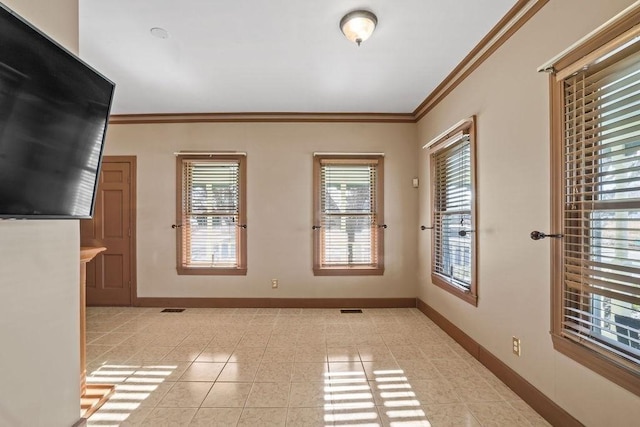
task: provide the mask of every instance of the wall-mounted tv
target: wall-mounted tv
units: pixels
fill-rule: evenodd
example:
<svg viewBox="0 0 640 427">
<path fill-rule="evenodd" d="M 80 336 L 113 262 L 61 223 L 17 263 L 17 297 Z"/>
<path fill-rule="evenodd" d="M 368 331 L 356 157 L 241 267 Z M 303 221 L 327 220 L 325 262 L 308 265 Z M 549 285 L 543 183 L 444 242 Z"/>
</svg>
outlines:
<svg viewBox="0 0 640 427">
<path fill-rule="evenodd" d="M 106 129 L 114 90 L 113 83 L 0 3 L 0 218 L 52 219 L 59 218 L 88 218 L 92 217 Z"/>
</svg>

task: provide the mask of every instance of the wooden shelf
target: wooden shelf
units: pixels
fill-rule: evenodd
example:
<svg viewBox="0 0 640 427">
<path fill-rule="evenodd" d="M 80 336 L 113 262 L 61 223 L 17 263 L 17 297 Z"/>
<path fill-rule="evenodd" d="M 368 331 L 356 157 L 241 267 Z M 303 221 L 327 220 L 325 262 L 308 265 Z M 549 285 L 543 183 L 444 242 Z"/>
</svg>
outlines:
<svg viewBox="0 0 640 427">
<path fill-rule="evenodd" d="M 114 392 L 116 386 L 105 384 L 87 384 L 85 393 L 81 398 L 81 418 L 88 418 L 104 404 Z"/>
<path fill-rule="evenodd" d="M 80 250 L 80 380 L 81 402 L 81 417 L 86 419 L 107 401 L 113 392 L 115 387 L 113 385 L 95 384 L 86 385 L 86 264 L 98 254 L 107 249 L 103 247 L 81 247 Z"/>
</svg>

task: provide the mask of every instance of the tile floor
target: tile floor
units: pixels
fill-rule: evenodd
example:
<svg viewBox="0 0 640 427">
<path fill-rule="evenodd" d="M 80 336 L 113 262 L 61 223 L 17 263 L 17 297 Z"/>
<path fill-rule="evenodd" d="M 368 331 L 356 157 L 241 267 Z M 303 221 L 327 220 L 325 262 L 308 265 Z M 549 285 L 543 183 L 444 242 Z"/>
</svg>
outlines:
<svg viewBox="0 0 640 427">
<path fill-rule="evenodd" d="M 116 391 L 106 404 L 89 418 L 89 426 L 374 426 L 549 426 L 539 415 L 417 309 L 365 309 L 362 314 L 342 314 L 336 309 L 188 309 L 182 313 L 160 313 L 161 309 L 104 307 L 87 309 L 87 361 L 88 383 L 116 383 Z"/>
</svg>

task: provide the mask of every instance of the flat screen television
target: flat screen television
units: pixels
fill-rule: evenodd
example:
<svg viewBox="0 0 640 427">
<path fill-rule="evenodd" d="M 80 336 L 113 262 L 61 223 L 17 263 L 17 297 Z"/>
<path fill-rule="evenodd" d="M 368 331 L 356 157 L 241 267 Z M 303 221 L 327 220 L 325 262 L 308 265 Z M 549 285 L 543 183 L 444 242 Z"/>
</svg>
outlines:
<svg viewBox="0 0 640 427">
<path fill-rule="evenodd" d="M 104 141 L 115 85 L 95 70 L 0 3 L 0 218 L 42 219 L 89 218 L 93 215 Z"/>
</svg>

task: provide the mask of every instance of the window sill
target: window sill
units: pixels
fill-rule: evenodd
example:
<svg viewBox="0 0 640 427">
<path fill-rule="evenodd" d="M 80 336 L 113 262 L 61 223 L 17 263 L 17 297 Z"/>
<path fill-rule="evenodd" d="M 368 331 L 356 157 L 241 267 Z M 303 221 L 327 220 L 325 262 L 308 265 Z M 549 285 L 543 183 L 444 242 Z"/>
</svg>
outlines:
<svg viewBox="0 0 640 427">
<path fill-rule="evenodd" d="M 384 268 L 366 267 L 353 267 L 349 268 L 339 267 L 327 267 L 323 268 L 313 268 L 314 276 L 354 276 L 375 275 L 380 276 L 384 274 Z"/>
<path fill-rule="evenodd" d="M 464 301 L 476 307 L 478 304 L 477 299 L 478 301 L 477 295 L 469 291 L 464 290 L 452 284 L 448 281 L 439 275 L 432 273 L 431 275 L 432 283 L 437 286 L 450 293 L 458 297 Z"/>
<path fill-rule="evenodd" d="M 177 267 L 177 275 L 247 275 L 247 268 L 193 268 Z"/>
<path fill-rule="evenodd" d="M 588 348 L 574 341 L 556 334 L 552 333 L 552 338 L 554 349 L 562 354 L 622 387 L 639 397 L 640 395 L 640 372 L 635 371 L 628 367 L 614 362 L 603 354 Z"/>
</svg>

